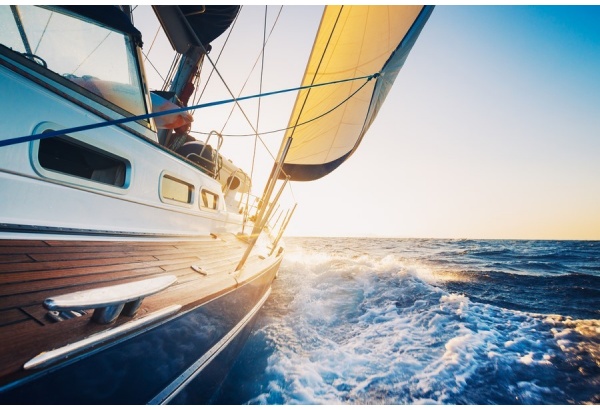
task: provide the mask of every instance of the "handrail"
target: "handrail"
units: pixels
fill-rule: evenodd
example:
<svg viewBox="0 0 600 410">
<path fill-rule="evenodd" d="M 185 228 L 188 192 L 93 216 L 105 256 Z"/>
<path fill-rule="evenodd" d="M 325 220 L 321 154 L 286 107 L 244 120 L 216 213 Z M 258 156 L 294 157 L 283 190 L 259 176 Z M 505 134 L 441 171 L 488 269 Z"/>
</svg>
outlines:
<svg viewBox="0 0 600 410">
<path fill-rule="evenodd" d="M 208 145 L 209 147 L 209 141 L 212 135 L 217 135 L 218 139 L 216 149 L 216 151 L 213 156 L 214 160 L 212 162 L 214 169 L 213 174 L 213 178 L 217 179 L 219 176 L 221 168 L 219 165 L 220 156 L 219 153 L 223 143 L 223 137 L 220 133 L 215 130 L 210 132 L 205 141 L 205 144 L 202 149 L 200 153 L 200 158 Z"/>
</svg>

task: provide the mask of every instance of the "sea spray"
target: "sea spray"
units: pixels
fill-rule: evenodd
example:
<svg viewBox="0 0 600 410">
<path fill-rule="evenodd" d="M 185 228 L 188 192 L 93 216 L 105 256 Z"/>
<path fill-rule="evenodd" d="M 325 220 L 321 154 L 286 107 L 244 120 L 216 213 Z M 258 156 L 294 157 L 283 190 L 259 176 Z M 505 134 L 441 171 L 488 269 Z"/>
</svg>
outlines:
<svg viewBox="0 0 600 410">
<path fill-rule="evenodd" d="M 288 240 L 288 251 L 271 297 L 260 314 L 253 334 L 223 389 L 230 392 L 236 386 L 236 397 L 215 397 L 215 403 L 286 404 L 574 404 L 599 403 L 600 369 L 600 270 L 598 266 L 600 243 L 533 241 L 473 241 L 307 238 Z"/>
</svg>

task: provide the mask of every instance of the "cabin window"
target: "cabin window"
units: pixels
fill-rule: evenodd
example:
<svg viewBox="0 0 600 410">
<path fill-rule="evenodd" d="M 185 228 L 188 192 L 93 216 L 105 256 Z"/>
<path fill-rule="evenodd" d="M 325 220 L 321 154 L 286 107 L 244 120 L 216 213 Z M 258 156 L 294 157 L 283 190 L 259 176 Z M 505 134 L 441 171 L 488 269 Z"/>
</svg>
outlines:
<svg viewBox="0 0 600 410">
<path fill-rule="evenodd" d="M 192 203 L 193 198 L 194 186 L 190 184 L 168 175 L 163 175 L 161 182 L 160 191 L 161 199 L 166 200 L 174 201 L 187 204 Z"/>
<path fill-rule="evenodd" d="M 200 193 L 201 198 L 200 205 L 200 209 L 211 210 L 216 210 L 218 206 L 219 195 L 204 189 L 202 189 Z"/>
<path fill-rule="evenodd" d="M 38 161 L 40 166 L 47 170 L 119 187 L 125 187 L 126 173 L 129 168 L 127 160 L 65 136 L 40 139 L 38 151 Z"/>
<path fill-rule="evenodd" d="M 44 7 L 1 5 L 0 10 L 0 43 L 74 83 L 83 88 L 131 113 L 138 115 L 146 113 L 145 101 L 141 84 L 141 78 L 136 61 L 136 50 L 129 36 L 114 30 L 99 25 L 85 18 L 68 15 L 64 9 Z"/>
</svg>

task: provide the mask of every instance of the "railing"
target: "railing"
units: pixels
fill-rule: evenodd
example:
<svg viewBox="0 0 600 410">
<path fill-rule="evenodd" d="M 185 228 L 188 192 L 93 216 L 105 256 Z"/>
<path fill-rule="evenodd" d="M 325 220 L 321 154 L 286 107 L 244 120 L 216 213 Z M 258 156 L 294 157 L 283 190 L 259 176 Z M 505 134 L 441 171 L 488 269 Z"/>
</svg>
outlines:
<svg viewBox="0 0 600 410">
<path fill-rule="evenodd" d="M 240 200 L 240 207 L 243 203 L 242 213 L 244 214 L 244 221 L 255 223 L 258 217 L 260 201 L 259 197 L 255 195 L 245 193 Z M 282 217 L 286 211 L 289 212 L 290 208 L 284 208 L 281 203 L 271 204 L 269 205 L 274 207 L 269 219 L 265 226 L 266 229 L 270 232 L 274 232 L 279 225 L 281 227 Z M 247 199 L 247 205 L 243 204 Z"/>
<path fill-rule="evenodd" d="M 199 154 L 193 153 L 188 154 L 186 157 L 194 162 L 208 175 L 216 179 L 218 179 L 221 167 L 221 157 L 219 153 L 223 143 L 223 138 L 221 134 L 214 130 L 209 133 Z M 215 149 L 208 143 L 214 134 L 219 138 Z M 204 165 L 206 164 L 212 165 L 209 167 Z M 208 152 L 206 156 L 204 155 L 205 151 Z"/>
</svg>

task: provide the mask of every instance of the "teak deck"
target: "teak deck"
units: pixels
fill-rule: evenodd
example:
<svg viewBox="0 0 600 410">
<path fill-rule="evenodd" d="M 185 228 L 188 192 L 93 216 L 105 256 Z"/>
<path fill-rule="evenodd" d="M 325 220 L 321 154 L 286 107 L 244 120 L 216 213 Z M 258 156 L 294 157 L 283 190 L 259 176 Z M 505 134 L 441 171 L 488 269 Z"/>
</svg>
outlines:
<svg viewBox="0 0 600 410">
<path fill-rule="evenodd" d="M 22 371 L 23 364 L 41 352 L 51 350 L 82 339 L 100 331 L 117 326 L 132 319 L 128 317 L 120 317 L 113 324 L 101 325 L 90 321 L 91 311 L 86 315 L 58 322 L 51 321 L 47 316 L 48 312 L 42 305 L 46 298 L 83 290 L 130 282 L 168 274 L 177 276 L 177 282 L 160 293 L 146 297 L 135 318 L 174 304 L 182 305 L 184 311 L 237 286 L 237 280 L 232 274 L 246 247 L 245 243 L 232 235 L 222 235 L 216 238 L 208 237 L 195 240 L 175 242 L 157 242 L 58 241 L 0 240 L 0 380 L 13 377 Z M 198 265 L 206 275 L 193 270 L 190 265 Z M 260 261 L 257 255 L 248 260 L 249 265 Z"/>
</svg>

